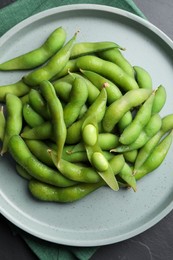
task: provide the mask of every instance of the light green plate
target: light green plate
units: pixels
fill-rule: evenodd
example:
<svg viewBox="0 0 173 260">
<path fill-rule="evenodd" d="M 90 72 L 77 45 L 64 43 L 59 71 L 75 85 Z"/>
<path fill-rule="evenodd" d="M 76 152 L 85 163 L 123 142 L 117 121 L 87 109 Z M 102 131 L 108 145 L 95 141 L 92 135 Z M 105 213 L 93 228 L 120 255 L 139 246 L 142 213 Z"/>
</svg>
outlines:
<svg viewBox="0 0 173 260">
<path fill-rule="evenodd" d="M 52 203 L 45 203 L 34 200 L 30 195 L 27 189 L 27 182 L 17 175 L 14 169 L 14 165 L 11 159 L 6 157 L 0 158 L 0 211 L 9 220 L 22 229 L 40 238 L 50 241 L 63 244 L 79 246 L 90 246 L 103 245 L 113 243 L 127 239 L 140 233 L 154 225 L 173 209 L 173 161 L 172 157 L 173 151 L 173 146 L 169 152 L 163 164 L 153 173 L 139 181 L 137 186 L 139 190 L 135 193 L 131 190 L 115 192 L 105 187 L 100 189 L 78 202 L 70 204 L 63 205 Z M 143 66 L 152 76 L 154 89 L 161 83 L 166 87 L 167 95 L 167 102 L 162 112 L 162 116 L 173 112 L 173 104 L 172 100 L 173 94 L 173 43 L 164 33 L 150 23 L 135 15 L 118 9 L 99 5 L 87 5 L 72 5 L 48 10 L 33 16 L 25 20 L 6 33 L 0 40 L 0 62 L 30 50 L 36 47 L 44 41 L 51 31 L 57 27 L 62 26 L 66 29 L 69 38 L 73 35 L 76 30 L 80 30 L 78 37 L 78 41 L 114 41 L 126 48 L 125 57 L 134 65 Z M 16 73 L 0 72 L 0 85 L 8 83 L 12 83 L 20 79 L 24 73 Z"/>
</svg>

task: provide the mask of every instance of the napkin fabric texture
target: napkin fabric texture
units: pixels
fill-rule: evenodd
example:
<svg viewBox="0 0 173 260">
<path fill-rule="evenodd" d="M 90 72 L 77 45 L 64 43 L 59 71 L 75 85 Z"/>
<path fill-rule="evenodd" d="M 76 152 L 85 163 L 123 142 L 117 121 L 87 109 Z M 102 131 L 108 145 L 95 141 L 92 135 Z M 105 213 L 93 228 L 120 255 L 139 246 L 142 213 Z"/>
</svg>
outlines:
<svg viewBox="0 0 173 260">
<path fill-rule="evenodd" d="M 144 18 L 146 17 L 143 14 L 134 3 L 132 0 L 93 0 L 87 0 L 85 1 L 79 0 L 21 0 L 16 0 L 16 1 L 0 10 L 0 37 L 8 30 L 18 23 L 27 18 L 37 13 L 48 9 L 65 5 L 76 4 L 96 4 L 105 5 L 109 6 L 123 9 Z M 27 244 L 39 259 L 44 260 L 75 260 L 73 259 L 88 260 L 95 253 L 98 247 L 76 247 L 66 246 L 44 241 L 29 234 L 10 224 L 13 228 L 13 230 L 23 238 Z"/>
</svg>

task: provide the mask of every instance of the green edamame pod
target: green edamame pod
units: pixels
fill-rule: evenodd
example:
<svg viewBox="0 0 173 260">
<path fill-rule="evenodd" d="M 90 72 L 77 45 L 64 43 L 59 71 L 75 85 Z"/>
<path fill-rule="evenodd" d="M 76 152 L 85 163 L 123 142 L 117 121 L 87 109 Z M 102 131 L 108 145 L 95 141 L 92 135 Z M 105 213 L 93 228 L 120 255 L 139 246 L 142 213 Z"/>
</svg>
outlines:
<svg viewBox="0 0 173 260">
<path fill-rule="evenodd" d="M 95 127 L 92 125 L 88 124 L 83 130 L 84 132 L 86 129 L 86 133 L 89 133 L 85 135 L 85 142 L 92 146 L 93 145 L 95 144 L 97 139 L 98 139 L 98 143 L 101 149 L 105 151 L 108 151 L 112 149 L 117 146 L 118 146 L 119 142 L 119 138 L 117 135 L 110 133 L 101 133 L 97 135 Z M 75 145 L 68 146 L 69 148 L 68 153 L 70 154 L 74 154 L 78 152 L 82 152 L 86 150 L 85 149 L 83 142 L 81 142 Z M 92 130 L 91 131 L 91 126 L 92 126 Z"/>
<path fill-rule="evenodd" d="M 135 77 L 138 84 L 140 88 L 143 88 L 152 89 L 152 79 L 148 71 L 147 71 L 143 68 L 139 66 L 133 66 L 133 67 L 135 71 Z"/>
<path fill-rule="evenodd" d="M 69 101 L 71 89 L 72 89 L 72 86 L 73 82 L 72 84 L 67 82 L 61 81 L 63 82 L 59 81 L 55 81 L 51 84 L 54 86 L 57 96 L 63 101 L 67 103 Z"/>
<path fill-rule="evenodd" d="M 75 78 L 76 77 L 73 77 L 71 73 L 70 72 L 70 71 L 67 72 L 69 73 L 65 75 L 60 78 L 54 80 L 54 78 L 51 79 L 51 82 L 54 86 L 54 83 L 59 84 L 61 82 L 62 83 L 63 82 L 67 83 L 72 84 Z"/>
<path fill-rule="evenodd" d="M 170 114 L 162 118 L 162 122 L 161 129 L 151 138 L 147 141 L 143 147 L 139 150 L 138 155 L 135 162 L 134 168 L 134 172 L 144 163 L 155 148 L 161 139 L 164 135 L 165 134 L 173 129 L 173 114 Z"/>
<path fill-rule="evenodd" d="M 77 33 L 75 33 L 75 35 L 58 51 L 47 63 L 47 64 L 42 67 L 35 70 L 28 74 L 29 75 L 24 76 L 23 81 L 27 84 L 33 87 L 36 86 L 38 86 L 41 82 L 45 80 L 49 80 L 53 78 L 56 74 L 60 72 L 66 64 L 69 59 L 70 55 L 71 49 L 75 40 L 76 40 Z"/>
<path fill-rule="evenodd" d="M 65 106 L 63 111 L 64 119 L 66 126 L 67 127 L 68 127 L 74 123 L 78 117 L 82 108 L 86 101 L 88 96 L 88 90 L 87 86 L 85 82 L 86 81 L 81 78 L 76 78 L 73 83 L 72 88 L 70 92 L 70 97 L 69 101 L 66 106 Z"/>
<path fill-rule="evenodd" d="M 138 152 L 138 150 L 130 150 L 132 151 L 123 152 L 123 155 L 126 161 L 132 163 L 134 163 L 136 159 Z"/>
<path fill-rule="evenodd" d="M 32 195 L 36 198 L 43 201 L 59 202 L 63 203 L 67 203 L 76 201 L 83 198 L 84 197 L 90 193 L 94 191 L 104 185 L 103 182 L 101 182 L 93 184 L 89 184 L 83 183 L 77 184 L 71 187 L 63 188 L 59 188 L 40 182 L 36 180 L 31 180 L 29 183 L 29 189 Z"/>
<path fill-rule="evenodd" d="M 21 165 L 17 164 L 16 165 L 16 170 L 19 175 L 23 178 L 27 180 L 33 179 L 32 178 L 30 174 L 29 176 L 29 174 Z"/>
<path fill-rule="evenodd" d="M 130 124 L 126 127 L 120 136 L 119 140 L 122 144 L 126 144 L 127 145 L 133 143 L 139 136 L 141 132 L 148 122 L 150 120 L 152 109 L 154 98 L 155 92 L 151 92 L 153 93 L 147 99 L 141 106 L 137 112 L 134 118 Z"/>
<path fill-rule="evenodd" d="M 105 157 L 109 162 L 111 165 L 111 160 L 113 159 L 115 155 L 114 156 L 111 152 L 107 151 L 102 151 Z M 113 170 L 115 169 L 111 166 Z"/>
<path fill-rule="evenodd" d="M 110 133 L 101 133 L 99 134 L 98 135 L 98 143 L 102 150 L 109 150 L 117 146 L 118 146 L 119 142 L 119 137 L 117 135 Z"/>
<path fill-rule="evenodd" d="M 32 154 L 40 161 L 44 163 L 49 166 L 53 167 L 55 166 L 48 151 L 48 150 L 52 149 L 51 150 L 57 151 L 57 147 L 55 143 L 50 143 L 44 142 L 40 140 L 25 139 L 25 142 Z M 72 163 L 81 162 L 86 162 L 88 159 L 85 151 L 80 152 L 70 153 L 68 152 L 73 148 L 69 146 L 65 146 L 63 150 L 62 156 L 62 160 L 63 159 Z"/>
<path fill-rule="evenodd" d="M 108 104 L 110 104 L 116 100 L 120 97 L 122 96 L 122 94 L 120 90 L 115 84 L 99 74 L 92 71 L 82 70 L 81 69 L 82 74 L 88 78 L 100 91 L 105 83 L 107 87 L 106 86 L 107 96 L 107 100 Z"/>
<path fill-rule="evenodd" d="M 98 128 L 96 119 L 91 115 L 89 115 L 85 120 L 82 125 L 82 135 L 85 146 L 86 151 L 88 159 L 91 164 L 95 169 L 99 175 L 106 183 L 110 188 L 116 191 L 119 189 L 118 183 L 114 175 L 113 169 L 112 168 L 104 155 L 102 150 L 98 144 L 98 139 L 95 144 L 91 146 L 86 143 L 85 140 L 86 139 L 84 135 L 88 133 L 83 132 L 83 131 L 88 124 L 94 125 L 96 129 L 98 132 Z M 97 156 L 95 156 L 94 157 L 95 153 L 97 153 Z"/>
<path fill-rule="evenodd" d="M 29 91 L 28 93 L 20 97 L 20 99 L 23 105 L 27 103 L 29 103 Z"/>
<path fill-rule="evenodd" d="M 72 154 L 67 153 L 67 150 L 70 148 L 65 146 L 63 150 L 62 156 L 62 160 L 63 159 L 69 162 L 74 163 L 88 162 L 88 159 L 85 151 L 81 152 L 71 153 Z"/>
<path fill-rule="evenodd" d="M 85 142 L 92 146 L 92 144 L 93 146 L 98 138 L 98 143 L 101 149 L 105 151 L 107 150 L 108 151 L 112 149 L 117 146 L 118 146 L 119 142 L 119 138 L 117 135 L 110 133 L 99 133 L 98 136 L 96 130 L 94 126 L 89 124 L 82 130 L 87 132 L 85 133 L 89 133 L 85 135 Z M 75 145 L 68 146 L 69 148 L 68 152 L 71 154 L 85 151 L 85 148 L 83 142 L 81 142 Z"/>
<path fill-rule="evenodd" d="M 29 96 L 29 100 L 28 102 L 35 111 L 43 117 L 43 118 L 48 119 L 50 118 L 50 114 L 48 108 L 44 99 L 39 91 L 34 89 L 31 89 L 28 95 Z"/>
<path fill-rule="evenodd" d="M 30 87 L 29 87 L 21 80 L 15 83 L 1 86 L 0 87 L 0 100 L 1 102 L 5 102 L 6 95 L 9 93 L 10 93 L 19 97 L 20 97 L 28 93 L 29 93 L 30 89 Z"/>
<path fill-rule="evenodd" d="M 134 78 L 134 71 L 133 67 L 118 48 L 113 48 L 115 49 L 112 49 L 100 52 L 98 55 L 99 55 L 99 57 L 105 60 L 112 62 L 116 64 L 124 71 L 130 76 Z"/>
<path fill-rule="evenodd" d="M 132 144 L 128 145 L 120 145 L 111 150 L 111 152 L 123 152 L 132 151 L 140 148 L 146 144 L 148 140 L 152 137 L 160 130 L 162 123 L 162 122 L 161 118 L 159 114 L 154 114 L 150 119 L 148 123 L 141 132 L 139 136 Z"/>
<path fill-rule="evenodd" d="M 123 155 L 121 155 L 123 154 L 115 155 L 111 158 L 110 159 L 106 157 L 106 153 L 103 152 L 104 155 L 109 162 L 110 165 L 114 173 L 114 175 L 117 175 L 122 169 L 125 163 L 125 160 Z"/>
<path fill-rule="evenodd" d="M 105 77 L 112 81 L 125 91 L 133 90 L 134 89 L 138 89 L 139 87 L 137 83 L 134 78 L 133 78 L 126 73 L 117 65 L 113 63 L 94 56 L 91 56 L 87 55 L 89 56 L 85 56 L 78 58 L 77 59 L 77 65 L 79 69 L 86 70 L 90 70 L 100 74 Z"/>
<path fill-rule="evenodd" d="M 61 77 L 65 76 L 70 72 L 75 72 L 79 71 L 79 70 L 76 64 L 76 59 L 70 59 L 72 60 L 68 60 L 68 61 L 63 69 L 51 79 L 54 81 L 56 81 L 56 80 L 61 78 Z"/>
<path fill-rule="evenodd" d="M 99 175 L 97 173 L 92 167 L 88 167 L 80 166 L 76 164 L 74 164 L 63 159 L 60 159 L 59 163 L 57 160 L 57 155 L 55 151 L 49 150 L 49 152 L 54 163 L 54 164 L 61 173 L 65 177 L 74 181 L 80 182 L 91 183 L 96 183 L 100 181 L 101 180 Z"/>
<path fill-rule="evenodd" d="M 173 114 L 169 114 L 165 116 L 162 118 L 162 121 L 161 132 L 165 133 L 173 129 Z"/>
<path fill-rule="evenodd" d="M 111 132 L 115 126 L 126 112 L 127 112 L 132 108 L 140 105 L 148 98 L 151 93 L 151 90 L 147 89 L 136 89 L 134 90 L 128 91 L 128 92 L 117 100 L 115 101 L 109 106 L 108 107 L 105 113 L 103 120 L 103 127 L 106 132 Z"/>
<path fill-rule="evenodd" d="M 0 70 L 19 70 L 32 69 L 44 63 L 52 56 L 62 47 L 65 42 L 66 38 L 66 34 L 65 30 L 61 27 L 59 27 L 52 32 L 43 44 L 43 45 L 36 49 L 24 54 L 9 60 L 5 62 L 0 64 Z"/>
<path fill-rule="evenodd" d="M 21 137 L 17 135 L 14 135 L 10 138 L 9 143 L 9 149 L 10 153 L 15 161 L 20 165 L 34 178 L 46 183 L 61 187 L 65 187 L 70 186 L 75 184 L 75 182 L 70 180 L 66 178 L 62 175 L 58 171 L 51 168 L 37 160 L 32 154 L 29 150 L 27 146 Z"/>
<path fill-rule="evenodd" d="M 122 117 L 119 121 L 118 124 L 118 128 L 120 132 L 121 134 L 125 128 L 132 122 L 133 118 L 132 113 L 129 111 L 127 111 Z"/>
<path fill-rule="evenodd" d="M 105 113 L 107 98 L 107 93 L 105 89 L 106 88 L 103 88 L 93 104 L 89 107 L 87 111 L 82 118 L 77 121 L 70 126 L 67 130 L 67 134 L 66 143 L 69 144 L 75 144 L 79 142 L 81 138 L 81 128 L 83 123 L 87 117 L 91 115 L 95 118 L 97 123 L 101 121 Z"/>
<path fill-rule="evenodd" d="M 56 143 L 58 152 L 57 151 L 58 161 L 59 161 L 61 157 L 66 138 L 66 131 L 67 133 L 65 122 L 64 123 L 63 109 L 60 101 L 56 94 L 55 90 L 52 84 L 48 81 L 42 81 L 40 85 L 40 89 L 43 96 L 47 102 L 48 107 L 50 112 L 51 118 L 52 127 L 54 139 Z"/>
<path fill-rule="evenodd" d="M 122 48 L 119 45 L 114 42 L 108 42 L 110 41 L 104 42 L 106 41 L 102 42 L 102 41 L 100 42 L 82 42 L 74 44 L 74 45 L 71 52 L 70 58 L 73 59 L 82 56 L 90 54 L 94 54 L 100 51 L 102 51 L 114 48 Z"/>
<path fill-rule="evenodd" d="M 44 121 L 44 119 L 35 111 L 34 110 L 30 105 L 26 103 L 25 105 L 24 103 L 23 110 L 23 116 L 26 122 L 29 126 L 33 127 L 41 125 Z"/>
<path fill-rule="evenodd" d="M 98 96 L 100 92 L 97 88 L 91 81 L 79 74 L 75 73 L 70 73 L 72 77 L 73 75 L 74 79 L 78 77 L 83 79 L 83 81 L 84 79 L 88 89 L 88 96 L 87 103 L 91 105 L 96 99 Z"/>
<path fill-rule="evenodd" d="M 163 107 L 166 101 L 167 96 L 166 94 L 166 90 L 163 85 L 161 85 L 156 89 L 155 96 L 152 109 L 152 114 L 159 113 Z"/>
<path fill-rule="evenodd" d="M 144 128 L 143 130 L 148 138 L 150 138 L 158 132 L 161 128 L 162 124 L 162 120 L 160 115 L 159 114 L 155 114 L 153 115 L 152 115 L 148 123 Z"/>
<path fill-rule="evenodd" d="M 0 140 L 3 141 L 5 129 L 6 120 L 4 114 L 4 109 L 2 105 L 0 108 Z"/>
<path fill-rule="evenodd" d="M 88 110 L 88 106 L 85 104 L 84 104 L 81 109 L 78 116 L 78 120 L 82 118 L 87 111 Z"/>
<path fill-rule="evenodd" d="M 172 143 L 172 137 L 173 133 L 171 130 L 171 133 L 170 133 L 165 137 L 161 141 L 154 149 L 150 154 L 146 161 L 134 172 L 136 180 L 138 180 L 145 176 L 147 174 L 159 167 L 165 158 L 167 154 Z"/>
<path fill-rule="evenodd" d="M 7 114 L 5 130 L 4 134 L 2 150 L 1 151 L 1 155 L 3 155 L 8 149 L 8 144 L 10 139 L 13 135 L 20 134 L 22 127 L 22 103 L 20 99 L 16 96 L 12 94 L 7 94 L 6 97 L 6 106 Z"/>
<path fill-rule="evenodd" d="M 48 148 L 49 149 L 51 148 L 46 144 L 47 143 L 40 140 L 25 139 L 24 141 L 32 154 L 40 161 L 45 164 L 51 167 L 54 167 L 54 165 L 50 156 L 48 152 Z"/>
<path fill-rule="evenodd" d="M 43 140 L 51 138 L 53 134 L 52 127 L 51 123 L 49 121 L 45 121 L 47 122 L 44 122 L 40 125 L 27 130 L 28 131 L 24 131 L 21 133 L 21 137 L 25 139 L 32 139 Z"/>
<path fill-rule="evenodd" d="M 122 169 L 118 174 L 119 177 L 120 175 L 121 179 L 123 179 L 135 192 L 137 189 L 136 184 L 136 180 L 133 174 L 132 168 L 125 162 L 125 163 Z"/>
</svg>

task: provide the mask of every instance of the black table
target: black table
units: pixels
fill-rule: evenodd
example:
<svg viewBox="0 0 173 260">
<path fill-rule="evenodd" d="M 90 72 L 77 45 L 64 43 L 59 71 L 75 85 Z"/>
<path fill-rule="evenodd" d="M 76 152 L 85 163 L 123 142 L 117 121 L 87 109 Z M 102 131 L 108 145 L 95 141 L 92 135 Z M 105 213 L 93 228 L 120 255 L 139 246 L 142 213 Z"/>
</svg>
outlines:
<svg viewBox="0 0 173 260">
<path fill-rule="evenodd" d="M 97 252 L 93 255 L 92 260 L 114 260 L 161 260 L 173 260 L 173 211 L 166 216 L 166 217 L 153 227 L 139 235 L 125 241 L 118 243 L 101 247 Z M 158 27 L 164 32 L 173 40 L 173 0 L 134 0 L 134 1 L 142 11 L 148 19 L 151 22 Z M 20 259 L 31 260 L 38 259 L 32 252 L 21 238 L 17 235 L 11 232 L 8 221 L 0 214 L 0 259 L 3 260 Z M 0 0 L 0 8 L 10 3 L 14 2 L 14 0 Z"/>
</svg>

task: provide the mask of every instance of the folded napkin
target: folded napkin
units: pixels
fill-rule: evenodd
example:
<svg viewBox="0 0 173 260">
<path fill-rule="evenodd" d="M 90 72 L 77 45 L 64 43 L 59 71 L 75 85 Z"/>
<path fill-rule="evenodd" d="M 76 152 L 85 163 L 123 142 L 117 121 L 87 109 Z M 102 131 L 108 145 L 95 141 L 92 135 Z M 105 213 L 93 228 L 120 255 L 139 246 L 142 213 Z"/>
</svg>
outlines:
<svg viewBox="0 0 173 260">
<path fill-rule="evenodd" d="M 18 23 L 28 17 L 39 12 L 55 7 L 71 4 L 100 4 L 120 8 L 145 18 L 143 14 L 134 3 L 132 0 L 93 0 L 84 1 L 80 0 L 36 0 L 16 0 L 15 2 L 1 9 L 0 10 L 0 36 L 2 36 L 5 32 Z M 96 251 L 99 247 L 77 247 L 65 246 L 41 240 L 29 234 L 10 224 L 11 228 L 20 235 L 35 254 L 42 260 L 72 260 L 77 259 L 86 260 L 91 258 L 91 257 Z"/>
</svg>

